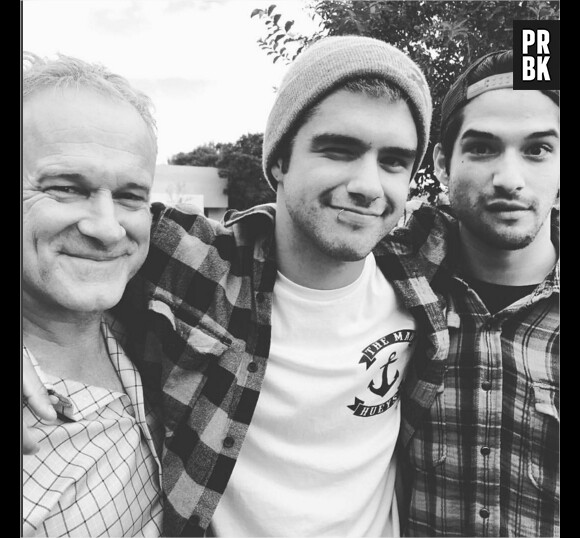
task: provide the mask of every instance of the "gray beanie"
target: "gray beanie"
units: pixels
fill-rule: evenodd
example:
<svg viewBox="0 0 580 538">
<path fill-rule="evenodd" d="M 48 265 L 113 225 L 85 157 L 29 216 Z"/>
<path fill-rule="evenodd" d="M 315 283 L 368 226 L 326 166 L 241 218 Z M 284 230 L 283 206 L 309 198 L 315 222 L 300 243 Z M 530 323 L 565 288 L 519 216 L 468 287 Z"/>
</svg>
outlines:
<svg viewBox="0 0 580 538">
<path fill-rule="evenodd" d="M 359 36 L 331 36 L 317 41 L 302 52 L 292 64 L 282 80 L 273 106 L 268 118 L 264 135 L 262 163 L 264 174 L 271 187 L 276 190 L 276 181 L 270 170 L 282 139 L 292 128 L 302 113 L 316 104 L 333 90 L 348 80 L 361 76 L 373 76 L 385 79 L 401 89 L 408 98 L 408 102 L 415 121 L 418 134 L 418 150 L 412 173 L 414 175 L 422 161 L 428 145 L 432 112 L 432 101 L 428 85 L 424 76 L 417 64 L 401 51 L 393 46 L 377 39 Z"/>
</svg>

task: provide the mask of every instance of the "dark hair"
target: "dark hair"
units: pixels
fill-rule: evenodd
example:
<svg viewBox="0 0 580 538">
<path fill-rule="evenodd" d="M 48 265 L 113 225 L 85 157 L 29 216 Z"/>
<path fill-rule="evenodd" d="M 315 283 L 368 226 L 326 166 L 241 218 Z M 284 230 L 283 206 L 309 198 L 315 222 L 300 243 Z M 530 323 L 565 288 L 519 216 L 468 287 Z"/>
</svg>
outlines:
<svg viewBox="0 0 580 538">
<path fill-rule="evenodd" d="M 449 164 L 455 142 L 464 119 L 464 107 L 470 100 L 467 96 L 467 89 L 474 84 L 493 75 L 513 72 L 513 50 L 501 50 L 484 55 L 471 64 L 458 78 L 452 85 L 443 100 L 441 107 L 441 118 L 440 137 L 443 153 L 446 158 L 446 170 L 449 174 Z M 559 105 L 559 90 L 545 90 L 544 93 Z"/>
<path fill-rule="evenodd" d="M 392 101 L 403 99 L 407 101 L 408 99 L 401 89 L 386 80 L 379 77 L 367 76 L 363 76 L 348 80 L 341 85 L 333 88 L 319 99 L 316 103 L 312 105 L 303 112 L 281 140 L 277 154 L 273 160 L 282 159 L 281 172 L 286 173 L 288 169 L 292 152 L 294 141 L 299 130 L 313 117 L 323 100 L 330 95 L 339 90 L 345 90 L 355 93 L 362 93 L 374 98 L 387 97 Z"/>
<path fill-rule="evenodd" d="M 492 75 L 513 72 L 513 51 L 505 50 L 488 54 L 478 59 L 465 70 L 451 87 L 447 93 L 442 103 L 440 138 L 448 166 L 449 161 L 452 154 L 453 147 L 464 119 L 463 111 L 465 106 L 469 101 L 466 95 L 466 91 L 469 86 Z"/>
</svg>

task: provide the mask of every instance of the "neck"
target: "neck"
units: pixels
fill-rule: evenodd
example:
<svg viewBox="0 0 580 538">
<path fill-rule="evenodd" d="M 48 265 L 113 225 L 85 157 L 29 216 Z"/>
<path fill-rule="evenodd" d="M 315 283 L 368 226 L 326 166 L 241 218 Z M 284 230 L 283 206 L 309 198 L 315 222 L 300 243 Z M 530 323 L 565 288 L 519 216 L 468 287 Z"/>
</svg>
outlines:
<svg viewBox="0 0 580 538">
<path fill-rule="evenodd" d="M 74 373 L 90 367 L 96 357 L 102 357 L 106 350 L 100 329 L 101 312 L 81 313 L 47 312 L 46 308 L 36 304 L 32 308 L 30 298 L 25 295 L 23 302 L 23 325 L 22 329 L 23 343 L 31 351 L 38 361 L 42 369 L 54 375 L 62 377 L 75 377 Z"/>
<path fill-rule="evenodd" d="M 278 269 L 286 278 L 299 285 L 312 289 L 329 290 L 344 287 L 355 281 L 361 275 L 364 265 L 364 259 L 355 261 L 342 261 L 322 252 L 300 233 L 293 224 L 290 216 L 287 212 L 284 205 L 279 203 L 277 207 L 275 232 L 277 261 Z"/>
<path fill-rule="evenodd" d="M 326 260 L 322 259 L 305 258 L 302 251 L 299 256 L 295 250 L 284 245 L 277 245 L 276 253 L 278 264 L 278 270 L 287 278 L 297 284 L 311 289 L 328 290 L 342 288 L 352 283 L 361 275 L 364 265 L 364 260 L 352 262 L 341 262 L 331 259 L 331 265 Z"/>
<path fill-rule="evenodd" d="M 482 242 L 471 234 L 465 227 L 460 225 L 460 234 L 463 260 L 470 275 L 479 280 L 490 283 L 511 286 L 522 286 L 540 283 L 550 272 L 557 260 L 557 253 L 554 245 L 551 241 L 549 223 L 547 223 L 529 245 L 521 249 L 515 250 L 508 250 L 496 248 Z"/>
</svg>

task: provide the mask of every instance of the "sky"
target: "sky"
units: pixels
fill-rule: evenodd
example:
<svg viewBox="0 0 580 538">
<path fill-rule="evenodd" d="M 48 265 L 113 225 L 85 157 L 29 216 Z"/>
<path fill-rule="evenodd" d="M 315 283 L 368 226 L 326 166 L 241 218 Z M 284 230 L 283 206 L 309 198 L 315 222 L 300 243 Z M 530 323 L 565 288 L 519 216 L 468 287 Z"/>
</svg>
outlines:
<svg viewBox="0 0 580 538">
<path fill-rule="evenodd" d="M 287 66 L 281 61 L 274 63 L 257 44 L 258 38 L 266 36 L 266 25 L 256 17 L 250 18 L 252 10 L 275 4 L 282 21 L 295 20 L 293 29 L 309 35 L 318 29 L 304 0 L 22 0 L 22 45 L 24 50 L 48 57 L 61 53 L 100 63 L 122 75 L 153 99 L 158 129 L 158 164 L 166 163 L 171 156 L 210 142 L 234 142 L 244 134 L 262 132 L 278 85 Z"/>
</svg>

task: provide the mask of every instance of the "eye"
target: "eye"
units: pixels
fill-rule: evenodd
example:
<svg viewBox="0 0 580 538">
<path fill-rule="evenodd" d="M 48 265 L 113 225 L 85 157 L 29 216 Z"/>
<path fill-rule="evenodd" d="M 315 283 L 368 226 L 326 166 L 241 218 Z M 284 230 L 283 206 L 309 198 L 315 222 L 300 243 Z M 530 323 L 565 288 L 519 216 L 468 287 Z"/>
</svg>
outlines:
<svg viewBox="0 0 580 538">
<path fill-rule="evenodd" d="M 77 186 L 67 185 L 51 185 L 44 188 L 43 192 L 48 193 L 56 199 L 60 201 L 73 201 L 77 199 L 85 198 L 90 195 L 86 190 L 81 188 Z"/>
<path fill-rule="evenodd" d="M 381 158 L 380 163 L 381 167 L 387 170 L 392 171 L 405 170 L 409 168 L 410 164 L 407 160 L 394 156 L 389 157 Z"/>
<path fill-rule="evenodd" d="M 148 196 L 144 194 L 131 192 L 123 192 L 115 194 L 115 200 L 124 206 L 131 209 L 139 209 L 148 206 L 149 202 Z"/>
<path fill-rule="evenodd" d="M 477 156 L 485 156 L 493 154 L 495 150 L 490 144 L 483 142 L 473 142 L 466 144 L 464 148 L 464 152 Z"/>
<path fill-rule="evenodd" d="M 553 151 L 553 149 L 551 145 L 544 143 L 537 143 L 539 144 L 534 144 L 530 146 L 526 149 L 526 154 L 531 157 L 536 159 L 541 160 L 549 156 Z"/>
<path fill-rule="evenodd" d="M 351 160 L 355 158 L 355 155 L 353 151 L 345 147 L 330 146 L 332 147 L 328 147 L 322 148 L 321 152 L 327 157 L 334 160 Z"/>
</svg>

